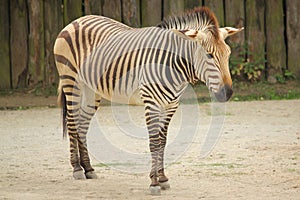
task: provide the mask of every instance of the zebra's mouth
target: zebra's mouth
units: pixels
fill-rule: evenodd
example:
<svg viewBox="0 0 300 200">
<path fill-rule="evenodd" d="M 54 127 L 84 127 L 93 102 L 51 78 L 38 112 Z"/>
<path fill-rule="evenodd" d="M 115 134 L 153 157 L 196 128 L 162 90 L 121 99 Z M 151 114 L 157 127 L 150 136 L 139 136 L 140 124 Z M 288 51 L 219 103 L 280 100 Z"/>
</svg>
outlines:
<svg viewBox="0 0 300 200">
<path fill-rule="evenodd" d="M 221 102 L 225 102 L 229 100 L 231 97 L 233 93 L 233 91 L 231 87 L 227 85 L 226 85 L 222 87 L 219 91 L 214 93 L 214 97 L 218 100 L 217 101 Z"/>
</svg>

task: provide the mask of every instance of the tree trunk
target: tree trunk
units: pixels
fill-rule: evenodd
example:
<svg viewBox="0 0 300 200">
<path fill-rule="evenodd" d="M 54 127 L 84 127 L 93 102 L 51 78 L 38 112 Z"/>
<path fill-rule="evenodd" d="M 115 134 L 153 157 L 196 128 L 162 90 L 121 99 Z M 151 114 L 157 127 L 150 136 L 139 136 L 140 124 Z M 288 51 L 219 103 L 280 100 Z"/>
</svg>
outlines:
<svg viewBox="0 0 300 200">
<path fill-rule="evenodd" d="M 103 15 L 110 18 L 114 19 L 120 22 L 122 21 L 121 6 L 121 0 L 104 0 L 103 9 Z"/>
<path fill-rule="evenodd" d="M 265 6 L 264 1 L 258 0 L 246 0 L 246 23 L 247 27 L 245 31 L 246 31 L 247 46 L 248 46 L 247 51 L 247 56 L 248 62 L 253 63 L 257 65 L 265 65 L 265 43 L 266 41 L 264 27 L 265 29 Z M 263 73 L 262 76 L 264 75 Z"/>
<path fill-rule="evenodd" d="M 245 20 L 244 3 L 243 1 L 229 0 L 225 0 L 225 14 L 226 12 L 225 21 L 225 26 L 235 27 L 236 28 L 240 28 L 245 26 Z M 245 46 L 245 31 L 243 31 L 235 35 L 231 36 L 227 39 L 227 40 L 232 52 L 230 58 L 231 63 L 231 67 L 235 68 L 239 67 L 237 65 L 245 62 L 246 51 Z M 238 78 L 242 80 L 244 79 L 244 77 L 242 73 Z"/>
<path fill-rule="evenodd" d="M 10 0 L 10 14 L 11 22 L 10 20 L 11 28 L 11 35 L 10 39 L 11 53 L 11 60 L 12 82 L 12 88 L 23 88 L 27 86 L 28 80 L 27 74 L 28 70 L 28 37 L 27 39 L 28 31 L 28 24 L 27 15 L 28 13 L 25 0 Z"/>
<path fill-rule="evenodd" d="M 164 5 L 163 16 L 166 17 L 170 16 L 171 15 L 177 15 L 183 13 L 184 9 L 184 0 L 175 0 L 177 1 L 171 0 L 164 0 Z"/>
<path fill-rule="evenodd" d="M 65 26 L 70 23 L 74 20 L 82 16 L 83 15 L 82 10 L 82 0 L 63 0 L 64 4 L 63 3 L 64 13 L 64 24 Z"/>
<path fill-rule="evenodd" d="M 43 82 L 45 78 L 44 63 L 44 29 L 43 24 L 44 20 L 43 5 L 43 1 L 41 0 L 28 0 L 29 16 L 30 25 L 29 34 L 29 63 L 28 67 L 29 71 L 29 78 L 28 82 L 29 86 L 34 86 L 38 83 L 42 83 Z"/>
<path fill-rule="evenodd" d="M 63 26 L 63 13 L 61 0 L 48 0 L 44 1 L 44 15 L 45 13 L 44 22 L 44 36 L 45 42 L 44 40 L 45 48 L 45 80 L 46 78 L 45 83 L 47 86 L 52 86 L 58 83 L 58 75 L 55 64 L 54 60 L 53 49 L 55 40 L 59 32 L 62 30 Z M 49 19 L 50 17 L 51 15 L 51 20 Z"/>
<path fill-rule="evenodd" d="M 185 0 L 184 3 L 185 10 L 190 9 L 191 9 L 202 6 L 202 0 Z"/>
<path fill-rule="evenodd" d="M 141 0 L 142 16 L 142 26 L 145 27 L 150 26 L 154 26 L 160 22 L 161 22 L 162 18 L 162 1 L 160 0 Z"/>
<path fill-rule="evenodd" d="M 85 15 L 102 15 L 103 11 L 102 10 L 102 5 L 101 0 L 84 0 Z"/>
<path fill-rule="evenodd" d="M 283 76 L 282 69 L 286 67 L 286 50 L 284 34 L 284 21 L 283 4 L 282 0 L 266 0 L 266 39 L 267 60 L 267 64 L 268 80 L 272 82 L 278 76 Z"/>
<path fill-rule="evenodd" d="M 220 27 L 223 27 L 225 23 L 224 16 L 224 8 L 223 1 L 219 0 L 204 0 L 204 5 L 210 8 L 214 13 L 218 20 Z"/>
<path fill-rule="evenodd" d="M 298 58 L 300 51 L 300 34 L 299 30 L 300 24 L 300 1 L 288 0 L 286 0 L 286 24 L 287 38 L 288 44 L 287 42 L 288 52 L 287 50 L 288 54 L 287 62 L 289 71 L 291 71 L 300 81 L 300 69 L 299 56 Z"/>
<path fill-rule="evenodd" d="M 139 27 L 141 26 L 140 21 L 140 2 L 137 0 L 127 0 L 122 2 L 123 14 L 123 22 L 128 25 L 132 27 Z"/>
<path fill-rule="evenodd" d="M 11 84 L 10 63 L 10 55 L 9 40 L 10 36 L 9 23 L 9 0 L 4 0 L 0 1 L 0 22 L 1 26 L 0 33 L 0 58 L 1 62 L 0 79 L 0 89 L 9 89 L 11 88 Z"/>
</svg>

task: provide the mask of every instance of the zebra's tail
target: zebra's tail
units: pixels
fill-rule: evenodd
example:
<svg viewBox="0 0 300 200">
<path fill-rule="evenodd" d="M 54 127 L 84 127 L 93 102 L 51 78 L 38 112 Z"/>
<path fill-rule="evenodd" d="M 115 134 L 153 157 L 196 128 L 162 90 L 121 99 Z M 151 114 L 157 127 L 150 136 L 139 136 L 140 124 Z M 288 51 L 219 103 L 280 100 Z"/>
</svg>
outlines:
<svg viewBox="0 0 300 200">
<path fill-rule="evenodd" d="M 57 100 L 58 106 L 62 108 L 62 117 L 63 133 L 63 138 L 66 138 L 67 132 L 67 118 L 66 120 L 67 114 L 66 97 L 65 93 L 64 93 L 62 88 L 61 85 L 58 88 L 58 98 Z"/>
</svg>

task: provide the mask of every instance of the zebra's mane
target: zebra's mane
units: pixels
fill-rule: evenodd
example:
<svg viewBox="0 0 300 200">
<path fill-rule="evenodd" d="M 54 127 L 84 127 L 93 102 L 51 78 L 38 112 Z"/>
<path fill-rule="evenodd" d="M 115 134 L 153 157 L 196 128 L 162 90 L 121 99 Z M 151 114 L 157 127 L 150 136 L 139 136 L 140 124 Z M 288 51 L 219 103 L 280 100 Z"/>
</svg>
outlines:
<svg viewBox="0 0 300 200">
<path fill-rule="evenodd" d="M 218 40 L 219 38 L 219 30 L 218 32 L 219 25 L 217 19 L 214 14 L 209 8 L 205 7 L 198 7 L 181 14 L 183 15 L 175 16 L 171 16 L 167 18 L 166 18 L 160 23 L 156 26 L 165 29 L 172 29 L 172 28 L 180 30 L 187 30 L 191 29 L 205 32 L 206 33 L 210 32 L 214 38 Z"/>
</svg>

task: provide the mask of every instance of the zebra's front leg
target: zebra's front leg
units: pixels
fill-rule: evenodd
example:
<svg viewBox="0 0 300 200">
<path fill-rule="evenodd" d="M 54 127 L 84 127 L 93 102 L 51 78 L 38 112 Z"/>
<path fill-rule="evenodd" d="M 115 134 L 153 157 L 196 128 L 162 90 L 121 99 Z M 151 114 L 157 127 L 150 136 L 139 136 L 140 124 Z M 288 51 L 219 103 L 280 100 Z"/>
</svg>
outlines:
<svg viewBox="0 0 300 200">
<path fill-rule="evenodd" d="M 152 160 L 152 166 L 150 174 L 151 182 L 150 187 L 150 191 L 152 195 L 159 195 L 161 189 L 165 190 L 171 188 L 168 182 L 168 178 L 166 176 L 164 172 L 164 151 L 166 143 L 168 126 L 169 126 L 171 119 L 175 112 L 178 106 L 177 102 L 169 105 L 164 108 L 148 101 L 145 105 L 146 110 L 145 111 L 146 118 L 146 122 L 149 134 L 149 141 L 150 149 Z"/>
<path fill-rule="evenodd" d="M 179 104 L 178 101 L 176 101 L 166 106 L 166 108 L 161 111 L 160 116 L 160 127 L 160 145 L 161 145 L 158 157 L 159 158 L 158 162 L 159 162 L 158 166 L 162 167 L 159 169 L 158 170 L 159 183 L 160 185 L 162 190 L 165 190 L 170 188 L 170 185 L 164 171 L 164 152 L 167 140 L 167 138 L 168 128 L 171 120 L 178 107 Z"/>
<path fill-rule="evenodd" d="M 150 189 L 150 193 L 153 195 L 160 195 L 160 192 L 161 188 L 159 184 L 158 177 L 158 173 L 159 165 L 158 167 L 159 161 L 158 162 L 159 158 L 158 159 L 160 148 L 160 143 L 159 128 L 160 130 L 159 121 L 159 108 L 153 103 L 148 102 L 146 103 L 145 104 L 145 111 L 146 123 L 148 131 L 149 137 L 149 144 L 151 155 L 152 163 L 151 170 L 149 175 L 151 180 Z"/>
</svg>

